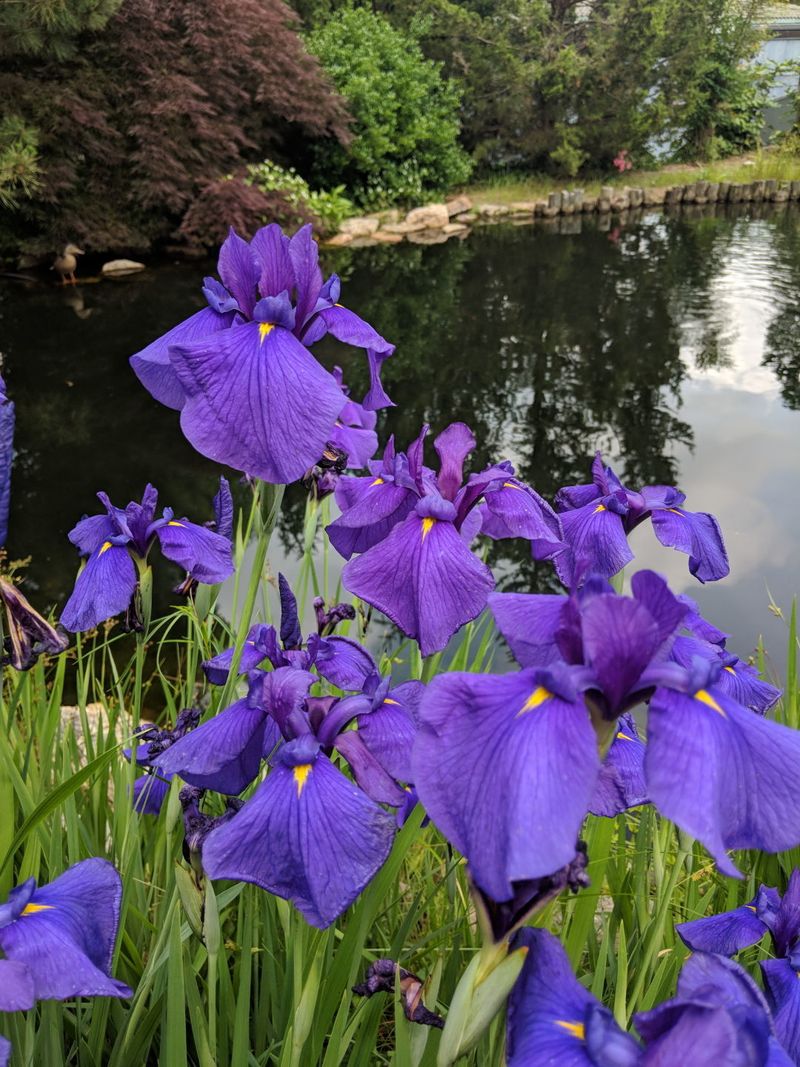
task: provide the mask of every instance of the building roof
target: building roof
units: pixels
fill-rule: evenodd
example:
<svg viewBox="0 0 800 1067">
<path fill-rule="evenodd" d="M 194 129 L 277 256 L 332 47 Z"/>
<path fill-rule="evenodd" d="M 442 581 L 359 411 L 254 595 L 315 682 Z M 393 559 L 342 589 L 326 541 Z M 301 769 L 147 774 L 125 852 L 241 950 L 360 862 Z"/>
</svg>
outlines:
<svg viewBox="0 0 800 1067">
<path fill-rule="evenodd" d="M 760 20 L 767 24 L 774 30 L 779 30 L 796 26 L 800 28 L 800 4 L 787 3 L 770 5 L 764 9 Z"/>
</svg>

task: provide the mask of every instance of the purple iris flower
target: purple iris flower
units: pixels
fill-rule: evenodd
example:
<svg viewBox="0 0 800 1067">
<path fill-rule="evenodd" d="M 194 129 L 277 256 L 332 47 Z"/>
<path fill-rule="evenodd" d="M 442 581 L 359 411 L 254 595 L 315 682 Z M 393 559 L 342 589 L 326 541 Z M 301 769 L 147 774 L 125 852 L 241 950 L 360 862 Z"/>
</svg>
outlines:
<svg viewBox="0 0 800 1067">
<path fill-rule="evenodd" d="M 441 1029 L 444 1025 L 444 1020 L 426 1007 L 422 1000 L 424 981 L 416 975 L 401 967 L 393 960 L 384 958 L 374 961 L 370 966 L 363 982 L 353 986 L 353 992 L 360 996 L 370 997 L 380 992 L 394 993 L 395 979 L 399 980 L 402 1007 L 406 1018 L 415 1023 Z"/>
<path fill-rule="evenodd" d="M 619 718 L 613 740 L 603 761 L 589 809 L 590 813 L 604 817 L 613 817 L 631 808 L 647 803 L 648 798 L 644 772 L 645 744 L 639 737 L 633 715 L 625 714 Z"/>
<path fill-rule="evenodd" d="M 465 855 L 475 884 L 496 902 L 511 900 L 516 882 L 548 875 L 569 862 L 587 810 L 611 811 L 617 799 L 639 801 L 648 798 L 663 814 L 706 846 L 724 874 L 739 875 L 725 851 L 741 847 L 779 852 L 800 843 L 800 733 L 751 713 L 718 687 L 721 665 L 695 658 L 688 670 L 668 658 L 686 610 L 658 575 L 642 571 L 632 578 L 633 597 L 618 596 L 602 581 L 592 579 L 574 596 L 495 595 L 490 604 L 500 627 L 524 669 L 517 674 L 487 675 L 451 673 L 439 676 L 428 687 L 419 709 L 420 725 L 412 757 L 412 778 L 424 808 L 445 836 Z M 618 717 L 637 702 L 649 701 L 647 738 L 642 779 L 640 754 L 630 760 L 619 798 L 611 791 L 625 753 L 616 748 L 612 775 L 601 770 L 610 744 L 636 744 L 615 735 L 633 730 L 629 719 L 620 731 Z"/>
<path fill-rule="evenodd" d="M 690 1064 L 694 1067 L 789 1067 L 795 1062 L 780 1043 L 767 1001 L 750 976 L 737 964 L 722 956 L 699 952 L 686 959 L 678 980 L 676 996 L 650 1011 L 636 1014 L 633 1022 L 646 1044 L 641 1067 L 670 1067 L 674 1064 Z"/>
<path fill-rule="evenodd" d="M 518 536 L 530 539 L 536 558 L 551 558 L 564 549 L 558 518 L 542 498 L 514 477 L 513 467 L 505 462 L 463 480 L 463 463 L 476 444 L 473 434 L 464 423 L 452 423 L 434 441 L 441 462 L 438 474 L 426 471 L 422 462 L 424 430 L 407 455 L 396 455 L 391 441 L 379 470 L 373 467 L 371 483 L 344 486 L 338 500 L 352 493 L 354 505 L 326 529 L 334 545 L 347 559 L 356 551 L 363 554 L 349 561 L 342 572 L 342 583 L 351 592 L 383 612 L 404 633 L 418 642 L 423 656 L 443 649 L 455 631 L 481 613 L 495 584 L 491 570 L 469 549 L 470 542 L 479 530 L 494 538 Z M 472 515 L 481 503 L 485 509 Z"/>
<path fill-rule="evenodd" d="M 120 877 L 112 865 L 102 859 L 92 858 L 74 865 L 48 885 L 38 888 L 33 878 L 12 890 L 6 903 L 0 906 L 0 947 L 5 957 L 0 963 L 0 1012 L 32 1007 L 34 1001 L 51 999 L 62 1000 L 80 996 L 131 997 L 133 992 L 124 984 L 111 977 L 112 958 L 118 928 L 122 887 Z"/>
<path fill-rule="evenodd" d="M 158 815 L 169 792 L 172 774 L 160 773 L 155 766 L 155 759 L 174 743 L 196 727 L 202 714 L 199 708 L 187 708 L 178 713 L 173 728 L 162 728 L 149 723 L 142 723 L 136 735 L 136 751 L 135 758 L 137 766 L 144 768 L 145 773 L 133 782 L 133 808 L 141 814 Z M 132 757 L 132 749 L 123 748 L 123 756 L 129 761 Z"/>
<path fill-rule="evenodd" d="M 209 877 L 252 882 L 292 902 L 312 925 L 325 928 L 346 910 L 382 866 L 390 852 L 395 831 L 395 818 L 339 770 L 328 754 L 335 747 L 343 751 L 342 739 L 354 735 L 345 728 L 359 715 L 369 711 L 369 700 L 356 696 L 337 700 L 333 698 L 309 698 L 302 710 L 294 709 L 278 723 L 284 742 L 273 757 L 273 769 L 236 816 L 207 836 L 202 849 L 202 864 Z M 370 774 L 374 788 L 382 787 L 378 764 L 357 768 L 357 778 Z"/>
<path fill-rule="evenodd" d="M 717 520 L 710 514 L 689 512 L 682 507 L 686 496 L 675 488 L 666 486 L 647 486 L 636 492 L 625 487 L 610 467 L 603 465 L 601 453 L 597 452 L 592 465 L 592 484 L 563 487 L 556 495 L 555 502 L 563 524 L 564 536 L 569 548 L 556 559 L 557 573 L 566 586 L 573 586 L 577 568 L 583 568 L 606 577 L 616 574 L 634 558 L 626 536 L 648 517 L 661 544 L 689 554 L 689 571 L 702 582 L 717 580 L 729 574 L 728 558 Z"/>
<path fill-rule="evenodd" d="M 227 537 L 185 519 L 175 520 L 172 509 L 165 508 L 160 518 L 155 518 L 158 496 L 157 491 L 148 483 L 141 503 L 131 501 L 125 509 L 116 508 L 103 491 L 98 496 L 107 514 L 85 517 L 70 531 L 69 539 L 88 560 L 79 574 L 73 592 L 62 613 L 61 621 L 65 628 L 73 632 L 88 630 L 105 620 L 128 610 L 138 587 L 138 571 L 145 567 L 147 556 L 154 540 L 158 540 L 165 556 L 185 569 L 193 579 L 208 584 L 220 583 L 232 574 L 231 543 Z"/>
<path fill-rule="evenodd" d="M 635 1040 L 619 1028 L 612 1015 L 574 976 L 567 956 L 559 941 L 545 929 L 525 928 L 518 933 L 513 943 L 514 948 L 527 947 L 527 956 L 508 1002 L 507 1025 L 507 1067 L 530 1067 L 547 1064 L 563 1067 L 633 1067 L 641 1063 L 642 1050 Z"/>
<path fill-rule="evenodd" d="M 561 1067 L 674 1067 L 679 1063 L 697 1067 L 790 1067 L 792 1061 L 777 1041 L 767 1002 L 750 977 L 736 964 L 720 956 L 699 952 L 686 961 L 678 980 L 677 995 L 648 1012 L 634 1015 L 635 1025 L 644 1042 L 644 1047 L 619 1028 L 610 1012 L 573 976 L 567 955 L 558 940 L 546 930 L 526 928 L 517 934 L 513 947 L 527 947 L 528 953 L 508 1003 L 507 1057 L 509 1067 L 551 1064 Z"/>
<path fill-rule="evenodd" d="M 344 386 L 341 368 L 337 366 L 333 371 L 334 377 L 348 401 L 341 411 L 331 434 L 330 441 L 344 452 L 347 458 L 347 466 L 354 469 L 365 468 L 377 450 L 378 441 L 375 429 L 377 418 L 376 412 L 349 398 L 349 390 Z"/>
<path fill-rule="evenodd" d="M 340 282 L 335 274 L 324 283 L 310 226 L 303 227 L 290 239 L 275 224 L 260 229 L 248 244 L 232 230 L 220 249 L 218 270 L 221 282 L 207 277 L 203 289 L 208 305 L 130 359 L 137 376 L 157 400 L 181 411 L 181 426 L 186 437 L 200 453 L 271 483 L 289 483 L 299 479 L 318 459 L 347 400 L 336 380 L 307 351 L 328 332 L 343 343 L 365 348 L 369 360 L 371 387 L 362 405 L 371 412 L 391 404 L 380 383 L 380 365 L 395 350 L 368 323 L 339 304 Z"/>
<path fill-rule="evenodd" d="M 800 971 L 800 868 L 791 873 L 785 894 L 781 897 L 776 889 L 761 885 L 755 898 L 748 904 L 724 913 L 678 924 L 675 929 L 686 945 L 694 951 L 710 952 L 730 956 L 760 941 L 766 933 L 770 933 L 775 957 L 760 962 L 778 1039 L 795 1063 L 800 1061 L 800 992 L 798 978 Z"/>
<path fill-rule="evenodd" d="M 234 796 L 240 794 L 258 775 L 262 762 L 282 740 L 275 721 L 301 711 L 310 687 L 317 678 L 308 672 L 291 667 L 282 667 L 272 672 L 254 671 L 250 673 L 247 696 L 239 700 L 172 744 L 152 759 L 152 765 L 165 777 L 177 774 L 186 782 L 196 787 Z"/>
</svg>

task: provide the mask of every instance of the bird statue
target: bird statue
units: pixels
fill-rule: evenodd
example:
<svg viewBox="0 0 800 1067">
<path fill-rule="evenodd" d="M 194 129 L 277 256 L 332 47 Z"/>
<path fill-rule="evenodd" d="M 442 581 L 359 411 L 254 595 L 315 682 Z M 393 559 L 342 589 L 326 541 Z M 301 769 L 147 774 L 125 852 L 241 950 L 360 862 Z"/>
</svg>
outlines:
<svg viewBox="0 0 800 1067">
<path fill-rule="evenodd" d="M 75 272 L 77 265 L 77 261 L 76 256 L 84 254 L 83 250 L 71 243 L 68 243 L 61 254 L 56 257 L 51 268 L 55 270 L 60 276 L 62 285 L 72 284 L 76 284 L 77 280 L 75 276 Z"/>
</svg>

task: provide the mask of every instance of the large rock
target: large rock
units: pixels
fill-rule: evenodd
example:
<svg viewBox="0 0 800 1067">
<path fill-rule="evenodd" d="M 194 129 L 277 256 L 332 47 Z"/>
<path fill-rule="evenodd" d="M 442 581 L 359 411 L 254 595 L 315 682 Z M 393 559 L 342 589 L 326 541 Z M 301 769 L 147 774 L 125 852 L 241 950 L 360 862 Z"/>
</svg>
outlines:
<svg viewBox="0 0 800 1067">
<path fill-rule="evenodd" d="M 643 205 L 649 207 L 662 205 L 665 203 L 667 187 L 648 187 L 643 190 Z"/>
<path fill-rule="evenodd" d="M 340 232 L 324 242 L 325 246 L 330 247 L 342 247 L 351 244 L 354 238 L 352 234 Z"/>
<path fill-rule="evenodd" d="M 482 218 L 493 219 L 505 217 L 509 214 L 509 208 L 507 205 L 495 204 L 484 204 L 479 206 L 479 213 Z"/>
<path fill-rule="evenodd" d="M 117 259 L 104 263 L 101 269 L 101 273 L 106 276 L 122 276 L 142 271 L 146 269 L 145 264 L 135 261 L 127 259 Z"/>
<path fill-rule="evenodd" d="M 340 234 L 347 234 L 354 238 L 359 237 L 369 237 L 379 228 L 380 222 L 378 218 L 374 217 L 355 217 L 344 220 L 339 227 Z"/>
<path fill-rule="evenodd" d="M 407 240 L 412 243 L 423 245 L 430 245 L 444 243 L 449 239 L 443 228 L 428 228 L 424 230 L 414 232 L 407 235 Z"/>
<path fill-rule="evenodd" d="M 442 203 L 436 203 L 413 209 L 407 214 L 405 221 L 407 225 L 416 229 L 441 229 L 449 223 L 450 213 L 446 204 Z"/>
<path fill-rule="evenodd" d="M 380 230 L 371 236 L 373 241 L 382 244 L 396 244 L 403 241 L 403 235 L 389 232 L 385 230 Z"/>
<path fill-rule="evenodd" d="M 509 206 L 509 211 L 512 216 L 529 215 L 533 216 L 536 206 L 536 201 L 514 201 Z"/>
<path fill-rule="evenodd" d="M 445 205 L 451 218 L 469 210 L 472 208 L 472 201 L 467 195 L 462 195 L 447 201 Z"/>
</svg>

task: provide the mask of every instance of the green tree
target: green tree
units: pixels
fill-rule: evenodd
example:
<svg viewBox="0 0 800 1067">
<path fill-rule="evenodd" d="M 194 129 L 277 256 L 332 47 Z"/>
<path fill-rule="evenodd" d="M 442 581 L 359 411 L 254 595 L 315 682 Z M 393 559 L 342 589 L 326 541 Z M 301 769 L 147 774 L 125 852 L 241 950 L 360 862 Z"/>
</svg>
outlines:
<svg viewBox="0 0 800 1067">
<path fill-rule="evenodd" d="M 122 0 L 27 0 L 17 3 L 13 2 L 0 3 L 0 54 L 15 54 L 46 55 L 50 58 L 64 58 L 75 53 L 78 35 L 86 31 L 101 30 L 121 5 Z"/>
<path fill-rule="evenodd" d="M 439 191 L 467 180 L 470 172 L 469 159 L 459 144 L 459 91 L 454 83 L 443 78 L 440 65 L 425 58 L 416 40 L 393 27 L 388 20 L 364 8 L 342 8 L 309 36 L 309 45 L 345 100 L 354 120 L 352 141 L 346 147 L 328 142 L 317 149 L 316 164 L 320 185 L 343 182 L 364 206 L 381 206 L 399 200 L 416 200 L 426 192 Z"/>
</svg>

